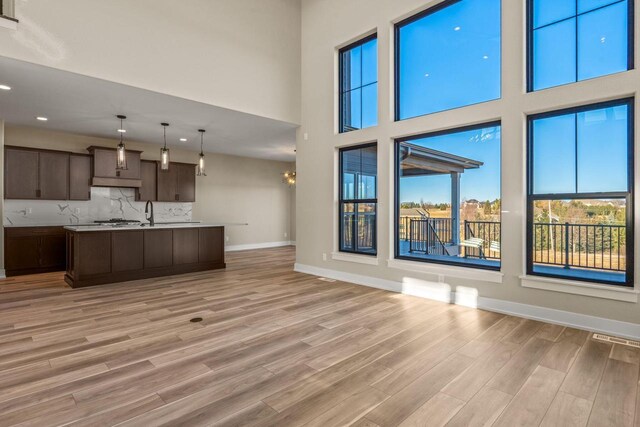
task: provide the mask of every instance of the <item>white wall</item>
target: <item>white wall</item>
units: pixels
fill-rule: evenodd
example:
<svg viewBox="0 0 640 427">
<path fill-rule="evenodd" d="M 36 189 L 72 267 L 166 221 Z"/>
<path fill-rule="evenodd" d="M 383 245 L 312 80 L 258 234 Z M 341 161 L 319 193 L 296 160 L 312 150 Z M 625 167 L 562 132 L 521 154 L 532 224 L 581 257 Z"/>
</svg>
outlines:
<svg viewBox="0 0 640 427">
<path fill-rule="evenodd" d="M 226 232 L 229 239 L 227 245 L 232 247 L 267 244 L 290 241 L 291 192 L 288 186 L 282 183 L 282 173 L 291 167 L 291 163 L 223 155 L 212 153 L 206 153 L 206 177 L 196 177 L 196 201 L 193 205 L 193 219 L 204 222 L 225 223 L 249 223 L 245 226 L 228 226 Z M 86 148 L 92 145 L 115 147 L 119 141 L 24 127 L 5 126 L 5 144 L 10 145 L 86 153 Z M 128 149 L 143 151 L 142 159 L 159 160 L 160 145 L 141 143 L 130 141 L 125 143 Z M 171 161 L 196 163 L 199 153 L 191 151 L 171 149 Z"/>
<path fill-rule="evenodd" d="M 393 59 L 393 23 L 438 2 L 421 0 L 302 0 L 302 120 L 299 135 L 308 134 L 308 141 L 299 136 L 297 143 L 297 267 L 379 285 L 392 283 L 405 288 L 414 286 L 441 291 L 451 290 L 479 296 L 478 301 L 490 301 L 496 306 L 516 307 L 515 303 L 542 308 L 549 315 L 550 309 L 640 324 L 640 307 L 635 303 L 523 287 L 519 277 L 525 273 L 525 131 L 527 114 L 636 95 L 639 88 L 640 74 L 637 70 L 529 94 L 525 93 L 525 74 L 524 1 L 502 0 L 502 99 L 494 101 L 399 122 L 393 122 Z M 393 140 L 399 137 L 487 122 L 502 120 L 502 198 L 504 212 L 502 218 L 502 283 L 479 280 L 487 277 L 476 269 L 458 269 L 426 273 L 412 263 L 410 268 L 390 268 L 387 261 L 393 259 Z M 378 140 L 379 169 L 378 266 L 332 259 L 331 254 L 337 247 L 337 193 L 336 150 L 340 147 Z M 379 60 L 379 126 L 343 134 L 335 134 L 337 115 L 337 49 L 377 29 Z M 609 294 L 634 300 L 637 295 L 614 292 Z M 640 228 L 636 214 L 636 243 Z M 500 276 L 488 275 L 493 280 Z M 636 117 L 636 130 L 640 125 Z"/>
<path fill-rule="evenodd" d="M 192 0 L 186 1 L 164 0 L 40 0 L 34 1 L 16 0 L 15 15 L 20 20 L 16 30 L 0 28 L 0 55 L 163 93 L 292 123 L 299 123 L 300 113 L 300 0 Z"/>
</svg>

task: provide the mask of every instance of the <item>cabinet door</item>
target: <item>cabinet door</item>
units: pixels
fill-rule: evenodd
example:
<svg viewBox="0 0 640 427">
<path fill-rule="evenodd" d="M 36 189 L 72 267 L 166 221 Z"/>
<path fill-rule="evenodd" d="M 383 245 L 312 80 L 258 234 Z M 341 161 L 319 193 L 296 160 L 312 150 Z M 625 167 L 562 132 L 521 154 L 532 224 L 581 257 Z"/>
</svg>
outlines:
<svg viewBox="0 0 640 427">
<path fill-rule="evenodd" d="M 39 181 L 40 199 L 47 200 L 67 200 L 69 197 L 69 153 L 43 152 L 39 152 Z"/>
<path fill-rule="evenodd" d="M 224 262 L 224 227 L 213 227 L 211 228 L 199 228 L 199 262 L 203 263 L 206 262 L 216 262 L 220 263 Z"/>
<path fill-rule="evenodd" d="M 174 164 L 170 164 L 169 170 L 167 171 L 158 170 L 157 179 L 157 200 L 161 202 L 175 202 L 177 198 L 177 170 Z"/>
<path fill-rule="evenodd" d="M 177 190 L 178 196 L 177 201 L 182 202 L 195 202 L 195 187 L 196 183 L 195 174 L 195 165 L 183 164 L 177 164 L 175 167 L 177 171 L 177 184 L 178 188 Z"/>
<path fill-rule="evenodd" d="M 121 178 L 134 179 L 141 179 L 140 158 L 140 152 L 134 152 L 126 151 L 127 169 L 123 170 L 116 171 L 116 175 Z M 114 169 L 115 167 L 115 161 L 114 163 Z"/>
<path fill-rule="evenodd" d="M 137 200 L 141 201 L 145 201 L 149 200 L 153 201 L 157 201 L 157 163 L 154 161 L 141 161 L 141 173 L 142 185 L 137 192 Z"/>
<path fill-rule="evenodd" d="M 111 178 L 116 178 L 116 151 L 112 150 L 96 149 L 94 152 L 94 176 L 98 177 Z"/>
<path fill-rule="evenodd" d="M 87 155 L 81 155 L 71 154 L 70 157 L 69 199 L 72 200 L 90 200 L 91 164 L 91 157 Z"/>
<path fill-rule="evenodd" d="M 198 262 L 199 258 L 199 234 L 197 228 L 189 228 L 185 229 L 173 229 L 173 265 L 190 264 L 194 264 Z"/>
<path fill-rule="evenodd" d="M 124 231 L 120 232 L 112 232 L 112 272 L 142 270 L 144 266 L 144 248 L 143 231 Z"/>
<path fill-rule="evenodd" d="M 173 259 L 173 234 L 171 229 L 167 229 L 163 230 L 144 230 L 144 268 L 168 267 L 172 265 Z"/>
<path fill-rule="evenodd" d="M 61 271 L 65 270 L 66 260 L 66 237 L 63 231 L 56 234 L 41 236 L 40 259 L 40 267 L 45 268 L 57 268 Z"/>
<path fill-rule="evenodd" d="M 10 275 L 12 270 L 25 270 L 36 269 L 40 267 L 40 236 L 21 236 L 19 237 L 6 237 L 5 244 L 5 268 Z"/>
<path fill-rule="evenodd" d="M 25 150 L 10 148 L 6 148 L 5 153 L 5 170 L 4 174 L 5 184 L 5 199 L 37 199 L 38 191 L 38 152 L 33 150 Z"/>
</svg>

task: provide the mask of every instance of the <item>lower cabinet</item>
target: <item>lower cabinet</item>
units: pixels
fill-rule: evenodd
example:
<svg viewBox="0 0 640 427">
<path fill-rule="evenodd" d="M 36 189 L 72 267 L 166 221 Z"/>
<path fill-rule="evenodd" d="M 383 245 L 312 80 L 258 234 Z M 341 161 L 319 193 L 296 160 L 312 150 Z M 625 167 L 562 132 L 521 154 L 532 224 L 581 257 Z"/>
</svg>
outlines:
<svg viewBox="0 0 640 427">
<path fill-rule="evenodd" d="M 13 276 L 65 270 L 65 253 L 66 249 L 65 230 L 61 227 L 5 227 L 5 268 L 7 276 Z"/>
<path fill-rule="evenodd" d="M 224 227 L 206 226 L 204 227 L 166 228 L 137 230 L 66 231 L 66 247 L 67 267 L 65 279 L 72 287 L 80 287 L 201 271 L 225 268 L 224 253 Z"/>
</svg>

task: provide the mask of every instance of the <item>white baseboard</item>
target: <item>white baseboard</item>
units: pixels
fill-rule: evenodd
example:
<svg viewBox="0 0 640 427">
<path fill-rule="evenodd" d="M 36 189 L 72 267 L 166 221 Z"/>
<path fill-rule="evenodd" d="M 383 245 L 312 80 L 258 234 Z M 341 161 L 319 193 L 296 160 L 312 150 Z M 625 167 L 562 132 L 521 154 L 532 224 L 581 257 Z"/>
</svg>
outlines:
<svg viewBox="0 0 640 427">
<path fill-rule="evenodd" d="M 479 296 L 472 289 L 468 292 L 452 292 L 448 284 L 432 282 L 405 283 L 328 269 L 296 263 L 294 269 L 298 272 L 319 276 L 370 287 L 466 306 L 555 324 L 637 340 L 640 339 L 640 324 L 620 321 L 560 310 Z"/>
<path fill-rule="evenodd" d="M 272 248 L 287 246 L 295 245 L 295 242 L 287 241 L 282 241 L 280 242 L 269 242 L 252 244 L 234 245 L 230 245 L 225 247 L 225 251 L 229 252 L 238 251 L 259 249 Z"/>
</svg>

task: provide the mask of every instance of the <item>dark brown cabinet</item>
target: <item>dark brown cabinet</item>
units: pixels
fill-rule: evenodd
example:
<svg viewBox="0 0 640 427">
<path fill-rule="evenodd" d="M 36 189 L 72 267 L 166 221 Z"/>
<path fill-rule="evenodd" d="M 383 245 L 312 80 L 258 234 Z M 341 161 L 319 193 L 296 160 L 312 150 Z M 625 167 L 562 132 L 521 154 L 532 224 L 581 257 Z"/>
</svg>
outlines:
<svg viewBox="0 0 640 427">
<path fill-rule="evenodd" d="M 63 271 L 65 267 L 65 232 L 63 227 L 5 227 L 5 267 L 7 276 L 13 276 L 25 274 L 32 274 L 50 271 Z"/>
<path fill-rule="evenodd" d="M 5 147 L 5 199 L 65 200 L 90 200 L 90 193 L 92 162 L 91 156 L 66 152 L 15 147 Z"/>
<path fill-rule="evenodd" d="M 67 200 L 69 196 L 69 153 L 44 150 L 12 147 L 5 147 L 5 199 L 31 199 L 54 200 Z"/>
<path fill-rule="evenodd" d="M 145 201 L 149 200 L 153 201 L 157 201 L 157 194 L 158 164 L 154 161 L 143 160 L 140 164 L 142 186 L 136 190 L 136 200 L 141 201 Z"/>
<path fill-rule="evenodd" d="M 11 148 L 5 148 L 5 170 L 4 174 L 5 186 L 5 199 L 38 199 L 38 170 L 39 156 L 38 152 L 34 150 Z"/>
<path fill-rule="evenodd" d="M 69 154 L 61 152 L 54 152 L 40 151 L 39 156 L 39 198 L 46 200 L 65 200 L 69 199 Z"/>
<path fill-rule="evenodd" d="M 168 171 L 158 171 L 157 190 L 157 200 L 165 202 L 195 202 L 195 188 L 196 184 L 195 175 L 195 165 L 183 163 L 175 163 L 171 162 Z"/>
<path fill-rule="evenodd" d="M 203 226 L 199 227 L 149 228 L 124 230 L 66 231 L 66 269 L 65 279 L 73 288 L 119 282 L 225 268 L 224 249 L 224 228 L 220 226 Z"/>
<path fill-rule="evenodd" d="M 92 146 L 87 149 L 93 156 L 94 166 L 92 184 L 96 186 L 140 188 L 142 184 L 141 181 L 140 151 L 126 150 L 127 169 L 120 170 L 116 169 L 116 149 L 108 147 L 98 147 Z"/>
<path fill-rule="evenodd" d="M 79 154 L 71 154 L 69 160 L 69 200 L 90 200 L 91 194 L 91 186 L 92 168 L 91 156 Z"/>
</svg>

